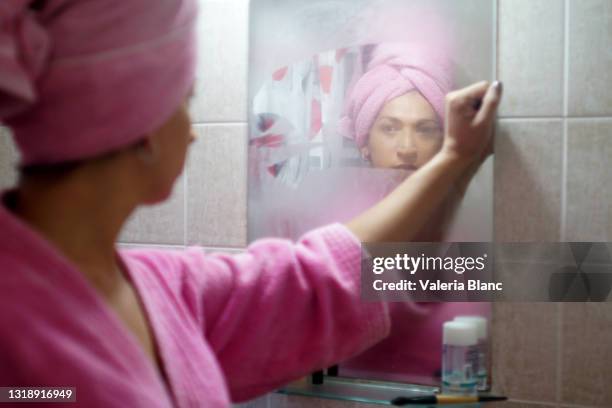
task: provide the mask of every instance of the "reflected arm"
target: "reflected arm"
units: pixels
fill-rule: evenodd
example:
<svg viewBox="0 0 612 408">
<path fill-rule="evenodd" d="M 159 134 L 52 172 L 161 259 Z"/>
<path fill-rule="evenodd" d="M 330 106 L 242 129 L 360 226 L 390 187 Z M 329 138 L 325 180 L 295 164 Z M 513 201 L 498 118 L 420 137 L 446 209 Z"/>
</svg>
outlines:
<svg viewBox="0 0 612 408">
<path fill-rule="evenodd" d="M 402 183 L 399 187 L 377 204 L 349 222 L 346 226 L 363 242 L 408 241 L 413 240 L 431 216 L 447 197 L 456 182 L 462 177 L 473 161 L 444 150 Z"/>
</svg>

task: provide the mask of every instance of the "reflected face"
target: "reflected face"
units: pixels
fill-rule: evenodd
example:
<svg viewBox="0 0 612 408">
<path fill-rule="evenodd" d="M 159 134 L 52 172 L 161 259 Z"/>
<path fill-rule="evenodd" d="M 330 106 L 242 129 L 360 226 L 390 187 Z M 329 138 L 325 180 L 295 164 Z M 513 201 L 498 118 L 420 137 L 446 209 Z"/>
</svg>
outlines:
<svg viewBox="0 0 612 408">
<path fill-rule="evenodd" d="M 415 170 L 427 163 L 441 149 L 443 138 L 443 132 L 435 111 L 423 96 L 418 91 L 413 91 L 388 101 L 383 107 L 370 130 L 367 144 L 360 149 L 363 157 L 371 163 L 372 167 L 381 168 L 394 168 L 410 170 Z"/>
</svg>

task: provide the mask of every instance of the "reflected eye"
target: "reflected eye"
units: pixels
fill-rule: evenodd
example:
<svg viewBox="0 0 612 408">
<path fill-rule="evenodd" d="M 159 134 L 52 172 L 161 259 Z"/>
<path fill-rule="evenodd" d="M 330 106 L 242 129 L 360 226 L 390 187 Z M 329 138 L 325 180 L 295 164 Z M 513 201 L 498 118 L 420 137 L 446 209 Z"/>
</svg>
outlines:
<svg viewBox="0 0 612 408">
<path fill-rule="evenodd" d="M 417 130 L 421 135 L 429 137 L 436 137 L 440 135 L 442 131 L 440 127 L 436 126 L 428 125 L 423 125 L 425 126 L 421 126 L 417 127 Z"/>
<path fill-rule="evenodd" d="M 399 127 L 393 125 L 385 124 L 381 126 L 381 130 L 385 133 L 389 134 L 394 133 L 400 130 Z"/>
<path fill-rule="evenodd" d="M 419 130 L 424 133 L 436 133 L 440 132 L 440 129 L 436 127 L 426 127 L 419 129 Z"/>
</svg>

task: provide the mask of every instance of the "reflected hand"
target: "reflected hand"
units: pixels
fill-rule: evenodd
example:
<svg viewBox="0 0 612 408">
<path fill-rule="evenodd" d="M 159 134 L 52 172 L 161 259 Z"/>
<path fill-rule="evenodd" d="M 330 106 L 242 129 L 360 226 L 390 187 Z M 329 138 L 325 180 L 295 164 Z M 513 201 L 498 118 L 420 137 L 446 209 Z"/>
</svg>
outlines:
<svg viewBox="0 0 612 408">
<path fill-rule="evenodd" d="M 490 85 L 487 81 L 483 81 L 450 93 L 446 97 L 446 116 L 445 137 L 442 151 L 452 157 L 471 162 L 481 162 L 491 151 L 492 142 L 491 137 L 496 112 L 502 96 L 502 84 L 496 81 Z"/>
</svg>

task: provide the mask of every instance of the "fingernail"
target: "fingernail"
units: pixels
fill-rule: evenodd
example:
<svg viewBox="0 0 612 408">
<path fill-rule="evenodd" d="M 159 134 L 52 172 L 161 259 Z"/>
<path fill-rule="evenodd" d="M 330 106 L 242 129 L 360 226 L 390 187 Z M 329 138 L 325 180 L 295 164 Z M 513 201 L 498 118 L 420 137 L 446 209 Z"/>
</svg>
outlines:
<svg viewBox="0 0 612 408">
<path fill-rule="evenodd" d="M 503 83 L 500 81 L 495 81 L 492 86 L 496 91 L 499 96 L 503 93 Z"/>
</svg>

